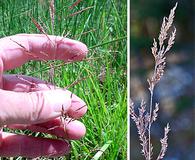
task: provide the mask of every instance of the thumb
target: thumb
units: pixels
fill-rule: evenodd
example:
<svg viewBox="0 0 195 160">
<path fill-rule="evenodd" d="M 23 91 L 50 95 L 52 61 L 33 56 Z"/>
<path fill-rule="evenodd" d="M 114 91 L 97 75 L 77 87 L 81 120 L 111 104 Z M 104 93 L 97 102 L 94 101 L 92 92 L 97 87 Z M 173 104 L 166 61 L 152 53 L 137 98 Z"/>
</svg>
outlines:
<svg viewBox="0 0 195 160">
<path fill-rule="evenodd" d="M 53 90 L 41 91 L 25 93 L 0 90 L 0 97 L 1 101 L 0 110 L 0 126 L 4 125 L 13 124 L 30 124 L 41 123 L 60 116 L 62 111 L 66 113 L 70 107 L 71 105 L 71 92 L 62 90 Z"/>
</svg>

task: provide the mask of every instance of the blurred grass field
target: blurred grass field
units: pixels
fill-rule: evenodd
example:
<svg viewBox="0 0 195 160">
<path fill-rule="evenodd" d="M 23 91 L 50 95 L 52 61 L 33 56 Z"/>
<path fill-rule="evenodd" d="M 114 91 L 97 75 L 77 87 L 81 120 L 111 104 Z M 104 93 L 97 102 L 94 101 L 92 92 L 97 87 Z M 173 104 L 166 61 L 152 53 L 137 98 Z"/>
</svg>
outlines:
<svg viewBox="0 0 195 160">
<path fill-rule="evenodd" d="M 50 17 L 48 0 L 7 0 L 5 1 L 0 1 L 0 36 L 3 37 L 20 33 L 40 33 L 32 22 L 30 17 L 34 17 L 38 22 L 43 21 L 48 29 L 46 33 L 64 36 L 81 41 L 87 45 L 89 49 L 89 53 L 86 61 L 63 65 L 55 68 L 54 84 L 58 86 L 65 87 L 84 76 L 88 78 L 69 88 L 74 93 L 83 99 L 88 104 L 88 113 L 80 120 L 86 125 L 87 133 L 85 137 L 78 141 L 71 141 L 72 150 L 69 156 L 57 158 L 59 159 L 84 160 L 93 159 L 111 160 L 120 159 L 126 159 L 127 145 L 126 135 L 127 129 L 127 102 L 126 63 L 127 55 L 126 36 L 127 6 L 125 0 L 120 1 L 114 0 L 100 0 L 82 1 L 72 9 L 68 8 L 77 0 L 55 0 L 55 28 L 53 33 Z M 32 61 L 18 68 L 7 72 L 11 74 L 23 74 L 40 78 L 44 80 L 48 81 L 49 77 L 49 62 L 36 62 Z M 102 148 L 103 155 L 98 156 L 93 156 Z M 37 134 L 31 133 L 32 135 L 41 136 L 47 136 L 40 133 Z M 63 62 L 55 62 L 55 65 L 61 64 Z M 15 159 L 22 159 L 21 156 Z"/>
</svg>

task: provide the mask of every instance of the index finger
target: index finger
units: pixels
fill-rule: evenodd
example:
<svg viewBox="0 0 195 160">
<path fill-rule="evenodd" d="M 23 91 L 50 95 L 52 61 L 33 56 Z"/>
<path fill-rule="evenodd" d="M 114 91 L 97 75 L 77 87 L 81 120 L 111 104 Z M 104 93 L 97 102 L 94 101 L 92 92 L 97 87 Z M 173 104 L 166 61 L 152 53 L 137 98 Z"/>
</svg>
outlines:
<svg viewBox="0 0 195 160">
<path fill-rule="evenodd" d="M 7 37 L 0 39 L 0 67 L 4 69 L 2 70 L 4 71 L 18 67 L 30 60 L 62 60 L 66 62 L 69 61 L 78 61 L 83 59 L 86 55 L 88 51 L 86 45 L 78 41 L 65 38 L 58 36 L 48 35 L 48 36 L 41 34 L 19 34 L 13 36 Z"/>
</svg>

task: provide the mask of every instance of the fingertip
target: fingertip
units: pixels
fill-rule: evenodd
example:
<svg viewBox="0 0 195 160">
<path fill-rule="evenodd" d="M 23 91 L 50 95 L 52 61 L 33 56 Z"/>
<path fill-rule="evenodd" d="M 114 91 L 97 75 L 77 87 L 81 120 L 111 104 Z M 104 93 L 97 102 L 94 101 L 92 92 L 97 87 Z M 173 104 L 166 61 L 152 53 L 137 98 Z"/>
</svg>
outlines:
<svg viewBox="0 0 195 160">
<path fill-rule="evenodd" d="M 84 124 L 79 121 L 73 121 L 69 123 L 68 123 L 65 129 L 66 131 L 66 135 L 67 137 L 65 138 L 73 140 L 78 140 L 82 138 L 86 133 L 86 128 Z"/>
<path fill-rule="evenodd" d="M 84 43 L 76 41 L 78 42 L 75 47 L 75 51 L 76 49 L 78 53 L 79 53 L 77 57 L 76 58 L 77 60 L 81 60 L 86 57 L 87 53 L 88 53 L 88 49 L 86 45 Z"/>
<path fill-rule="evenodd" d="M 87 111 L 87 106 L 85 102 L 81 99 L 75 95 L 73 93 L 71 101 L 71 106 L 68 111 L 69 112 L 67 112 L 70 117 L 75 118 L 77 119 L 82 117 Z"/>
<path fill-rule="evenodd" d="M 88 53 L 88 49 L 86 45 L 84 43 L 74 40 L 66 38 L 63 39 L 58 41 L 57 44 L 58 44 L 57 51 L 58 49 L 57 59 L 60 59 L 66 61 L 79 61 L 86 57 L 87 53 Z"/>
</svg>

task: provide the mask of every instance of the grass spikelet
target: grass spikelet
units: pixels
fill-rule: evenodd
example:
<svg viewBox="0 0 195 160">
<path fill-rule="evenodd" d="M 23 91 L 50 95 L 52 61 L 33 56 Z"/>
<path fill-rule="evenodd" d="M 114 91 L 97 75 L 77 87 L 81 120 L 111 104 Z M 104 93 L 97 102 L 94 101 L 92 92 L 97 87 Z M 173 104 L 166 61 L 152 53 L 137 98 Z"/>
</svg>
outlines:
<svg viewBox="0 0 195 160">
<path fill-rule="evenodd" d="M 52 28 L 52 34 L 54 34 L 55 24 L 55 0 L 51 0 L 50 3 L 49 9 L 50 13 L 51 24 Z"/>
<path fill-rule="evenodd" d="M 161 144 L 161 150 L 157 158 L 157 160 L 159 160 L 163 159 L 164 156 L 168 146 L 168 141 L 167 143 L 168 139 L 168 134 L 170 130 L 169 124 L 167 124 L 167 125 L 164 129 L 164 137 L 160 140 Z"/>
<path fill-rule="evenodd" d="M 32 21 L 36 27 L 42 34 L 46 35 L 46 33 L 43 27 L 32 17 L 31 18 Z"/>
<path fill-rule="evenodd" d="M 68 17 L 72 17 L 83 12 L 88 10 L 92 8 L 94 8 L 94 6 L 89 6 L 91 7 L 87 7 L 83 9 L 73 13 L 68 16 Z"/>
<path fill-rule="evenodd" d="M 69 9 L 72 9 L 79 4 L 82 0 L 78 0 L 70 6 Z"/>
<path fill-rule="evenodd" d="M 54 47 L 55 45 L 50 39 L 48 35 L 40 23 L 36 21 L 32 16 L 31 19 L 32 21 L 36 27 L 40 32 L 40 33 L 44 34 L 51 43 Z"/>
</svg>

